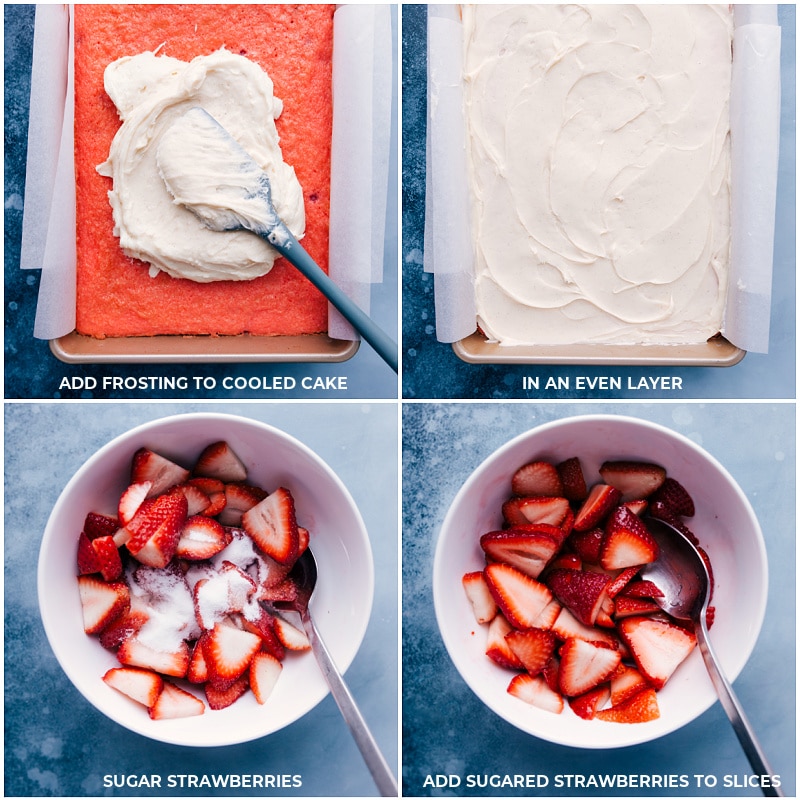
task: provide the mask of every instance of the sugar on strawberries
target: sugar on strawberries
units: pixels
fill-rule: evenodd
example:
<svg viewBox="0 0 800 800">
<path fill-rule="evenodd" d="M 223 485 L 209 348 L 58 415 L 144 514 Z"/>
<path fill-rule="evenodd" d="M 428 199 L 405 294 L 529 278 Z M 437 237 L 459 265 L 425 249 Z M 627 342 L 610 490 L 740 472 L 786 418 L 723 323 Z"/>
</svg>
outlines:
<svg viewBox="0 0 800 800">
<path fill-rule="evenodd" d="M 554 463 L 540 457 L 523 465 L 510 476 L 508 497 L 499 510 L 504 527 L 481 535 L 479 542 L 486 562 L 483 568 L 463 575 L 462 585 L 474 617 L 486 630 L 485 654 L 500 668 L 515 672 L 507 688 L 509 694 L 536 707 L 559 714 L 567 707 L 578 717 L 620 723 L 643 723 L 660 717 L 657 694 L 697 645 L 694 633 L 662 611 L 658 605 L 659 589 L 639 574 L 642 568 L 658 558 L 658 547 L 641 518 L 646 514 L 667 518 L 697 541 L 683 520 L 694 515 L 695 507 L 689 492 L 660 465 L 632 460 L 610 460 L 602 463 L 595 481 L 588 480 L 578 455 Z"/>
<path fill-rule="evenodd" d="M 115 653 L 119 664 L 101 676 L 106 685 L 139 703 L 154 720 L 194 716 L 231 705 L 248 692 L 264 705 L 280 676 L 287 651 L 303 652 L 311 647 L 303 630 L 288 619 L 274 616 L 260 603 L 264 600 L 289 599 L 297 592 L 290 575 L 293 564 L 308 544 L 309 532 L 297 524 L 293 494 L 285 487 L 267 489 L 249 482 L 246 465 L 226 441 L 206 445 L 190 469 L 144 446 L 132 455 L 128 485 L 118 498 L 108 498 L 117 514 L 89 511 L 77 541 L 77 576 L 85 633 L 98 637 L 99 645 Z M 206 702 L 188 690 L 193 684 L 204 691 Z"/>
</svg>

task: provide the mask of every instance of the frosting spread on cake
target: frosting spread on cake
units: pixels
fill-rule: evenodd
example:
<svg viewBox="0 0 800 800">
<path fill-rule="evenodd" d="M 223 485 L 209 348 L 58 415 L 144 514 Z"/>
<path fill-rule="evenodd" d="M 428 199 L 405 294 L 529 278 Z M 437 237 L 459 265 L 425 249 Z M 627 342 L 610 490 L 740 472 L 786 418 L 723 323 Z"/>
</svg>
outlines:
<svg viewBox="0 0 800 800">
<path fill-rule="evenodd" d="M 269 272 L 279 254 L 263 240 L 247 231 L 221 232 L 208 229 L 196 215 L 174 200 L 159 172 L 156 156 L 161 136 L 192 107 L 201 107 L 211 114 L 269 176 L 275 211 L 298 238 L 304 232 L 305 220 L 302 191 L 293 168 L 283 161 L 275 122 L 282 110 L 282 102 L 274 96 L 272 80 L 258 65 L 244 57 L 222 49 L 186 62 L 148 52 L 120 59 L 107 66 L 104 79 L 106 91 L 117 107 L 123 122 L 112 143 L 108 159 L 97 170 L 114 180 L 109 196 L 114 215 L 115 231 L 126 254 L 150 263 L 152 275 L 162 270 L 175 277 L 201 282 L 224 280 L 249 280 Z M 202 151 L 184 154 L 201 171 L 205 168 Z"/>
<path fill-rule="evenodd" d="M 648 343 L 690 343 L 704 341 L 721 330 L 729 249 L 729 114 L 732 20 L 726 6 L 473 5 L 463 7 L 464 37 L 465 112 L 469 136 L 476 266 L 475 279 L 479 325 L 489 338 L 507 344 Z"/>
</svg>

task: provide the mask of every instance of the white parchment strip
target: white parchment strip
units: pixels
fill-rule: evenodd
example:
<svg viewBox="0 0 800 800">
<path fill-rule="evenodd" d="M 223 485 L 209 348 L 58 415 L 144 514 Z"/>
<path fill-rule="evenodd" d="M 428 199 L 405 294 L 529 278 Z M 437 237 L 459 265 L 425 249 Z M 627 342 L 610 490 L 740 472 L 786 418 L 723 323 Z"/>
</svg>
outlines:
<svg viewBox="0 0 800 800">
<path fill-rule="evenodd" d="M 426 212 L 424 238 L 424 270 L 434 273 L 435 307 L 437 338 L 444 342 L 454 342 L 474 332 L 476 325 L 476 313 L 473 284 L 473 249 L 471 233 L 466 137 L 463 113 L 462 78 L 462 27 L 452 5 L 431 5 L 428 9 L 428 119 L 426 139 Z"/>
<path fill-rule="evenodd" d="M 753 352 L 766 352 L 768 344 L 780 117 L 780 33 L 775 5 L 736 5 L 731 107 L 732 149 L 732 228 L 731 273 L 723 332 L 734 345 Z M 454 157 L 461 152 L 465 129 L 461 96 L 462 32 L 451 6 L 430 6 L 428 21 L 428 133 L 426 167 L 425 269 L 435 273 L 437 340 L 444 342 L 457 341 L 477 329 L 471 284 L 474 258 L 471 241 L 467 252 L 460 249 L 469 233 L 469 213 L 453 203 L 454 198 L 468 197 L 466 156 L 462 162 Z"/>
<path fill-rule="evenodd" d="M 345 5 L 338 8 L 334 17 L 333 90 L 333 119 L 329 267 L 331 278 L 368 314 L 370 307 L 370 284 L 382 281 L 383 256 L 388 186 L 392 86 L 392 38 L 390 6 L 377 5 Z M 329 335 L 333 338 L 351 340 L 357 338 L 355 331 L 333 307 L 329 309 Z"/>
</svg>

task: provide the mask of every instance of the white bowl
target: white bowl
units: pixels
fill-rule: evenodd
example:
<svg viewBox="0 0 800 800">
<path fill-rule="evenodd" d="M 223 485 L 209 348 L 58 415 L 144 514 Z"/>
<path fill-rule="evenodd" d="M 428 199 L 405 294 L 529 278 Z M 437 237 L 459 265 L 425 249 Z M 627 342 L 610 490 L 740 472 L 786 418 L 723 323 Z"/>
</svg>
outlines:
<svg viewBox="0 0 800 800">
<path fill-rule="evenodd" d="M 226 439 L 246 464 L 249 480 L 270 490 L 285 485 L 295 498 L 299 523 L 310 530 L 319 576 L 310 606 L 321 636 L 341 671 L 346 670 L 357 653 L 367 628 L 373 599 L 374 571 L 369 539 L 361 516 L 347 489 L 326 463 L 299 441 L 277 429 L 249 419 L 223 414 L 191 413 L 155 420 L 121 435 L 92 455 L 67 484 L 51 513 L 42 541 L 38 569 L 39 606 L 46 634 L 57 658 L 72 683 L 96 708 L 126 728 L 156 740 L 188 746 L 216 746 L 245 742 L 277 731 L 308 713 L 329 691 L 312 653 L 289 653 L 274 692 L 262 707 L 249 692 L 228 708 L 185 719 L 152 721 L 145 709 L 104 684 L 101 678 L 107 669 L 119 665 L 114 654 L 104 649 L 95 637 L 84 634 L 76 576 L 76 539 L 88 511 L 116 513 L 116 499 L 128 483 L 131 457 L 138 448 L 145 445 L 189 468 L 205 445 Z"/>
<path fill-rule="evenodd" d="M 501 503 L 510 496 L 509 480 L 516 468 L 533 459 L 561 460 L 578 455 L 589 483 L 600 481 L 596 471 L 604 460 L 630 459 L 658 462 L 692 494 L 697 514 L 687 522 L 710 555 L 716 582 L 713 599 L 717 615 L 709 635 L 727 676 L 732 682 L 743 668 L 757 640 L 765 612 L 768 585 L 766 552 L 759 523 L 744 493 L 723 466 L 693 442 L 671 430 L 643 420 L 620 416 L 586 415 L 548 423 L 520 435 L 496 451 L 472 473 L 451 504 L 440 533 L 434 561 L 433 588 L 437 621 L 450 657 L 466 683 L 489 708 L 517 728 L 548 741 L 581 748 L 616 748 L 653 740 L 686 725 L 708 709 L 717 698 L 697 648 L 658 694 L 661 718 L 647 723 L 627 724 L 582 720 L 566 706 L 560 716 L 531 706 L 506 692 L 512 673 L 495 665 L 484 653 L 485 639 L 473 616 L 461 584 L 462 574 L 482 568 L 485 563 L 478 537 L 502 526 Z"/>
</svg>

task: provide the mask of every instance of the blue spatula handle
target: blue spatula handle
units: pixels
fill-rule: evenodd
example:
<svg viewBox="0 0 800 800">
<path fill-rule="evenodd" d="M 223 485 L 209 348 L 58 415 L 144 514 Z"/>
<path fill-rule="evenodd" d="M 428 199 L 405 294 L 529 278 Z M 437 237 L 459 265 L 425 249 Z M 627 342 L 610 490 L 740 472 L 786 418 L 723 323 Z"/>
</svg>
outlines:
<svg viewBox="0 0 800 800">
<path fill-rule="evenodd" d="M 398 345 L 360 309 L 343 291 L 314 261 L 284 224 L 280 224 L 271 230 L 260 234 L 264 238 L 302 273 L 312 284 L 316 286 L 356 330 L 394 371 L 398 372 Z"/>
</svg>

